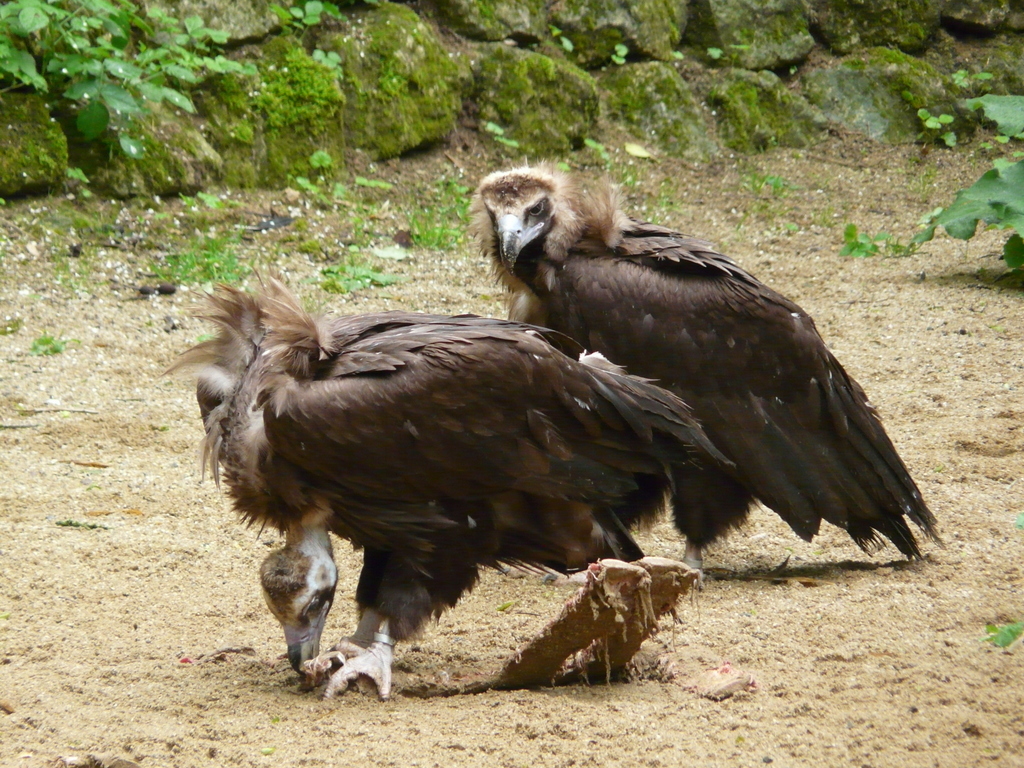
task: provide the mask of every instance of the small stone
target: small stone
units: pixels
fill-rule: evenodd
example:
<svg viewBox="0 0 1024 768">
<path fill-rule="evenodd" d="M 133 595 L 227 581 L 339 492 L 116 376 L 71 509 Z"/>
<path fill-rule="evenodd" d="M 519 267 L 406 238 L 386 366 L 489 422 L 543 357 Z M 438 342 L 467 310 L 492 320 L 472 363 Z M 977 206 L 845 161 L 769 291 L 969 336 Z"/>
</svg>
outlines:
<svg viewBox="0 0 1024 768">
<path fill-rule="evenodd" d="M 172 295 L 176 292 L 177 288 L 176 286 L 167 282 L 161 282 L 156 286 L 156 290 L 158 294 L 165 295 Z"/>
</svg>

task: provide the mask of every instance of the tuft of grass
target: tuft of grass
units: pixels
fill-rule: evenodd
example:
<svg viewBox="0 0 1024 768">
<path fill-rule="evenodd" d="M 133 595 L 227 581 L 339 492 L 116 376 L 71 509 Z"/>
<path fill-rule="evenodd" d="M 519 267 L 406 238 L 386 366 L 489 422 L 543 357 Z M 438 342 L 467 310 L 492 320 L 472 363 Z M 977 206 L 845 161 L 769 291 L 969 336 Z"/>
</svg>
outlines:
<svg viewBox="0 0 1024 768">
<path fill-rule="evenodd" d="M 766 188 L 772 194 L 779 197 L 785 196 L 789 190 L 795 189 L 796 187 L 779 175 L 771 174 L 764 174 L 756 172 L 752 172 L 744 175 L 743 186 L 747 189 L 757 194 Z"/>
<path fill-rule="evenodd" d="M 453 179 L 442 179 L 436 183 L 436 203 L 416 208 L 409 213 L 409 233 L 414 244 L 420 247 L 435 250 L 448 250 L 457 246 L 463 239 L 470 201 L 469 188 Z"/>
<path fill-rule="evenodd" d="M 158 278 L 175 284 L 238 283 L 251 271 L 248 267 L 240 263 L 234 249 L 237 240 L 236 236 L 213 237 L 204 235 L 191 241 L 188 247 L 165 256 L 152 264 L 152 270 Z"/>
</svg>

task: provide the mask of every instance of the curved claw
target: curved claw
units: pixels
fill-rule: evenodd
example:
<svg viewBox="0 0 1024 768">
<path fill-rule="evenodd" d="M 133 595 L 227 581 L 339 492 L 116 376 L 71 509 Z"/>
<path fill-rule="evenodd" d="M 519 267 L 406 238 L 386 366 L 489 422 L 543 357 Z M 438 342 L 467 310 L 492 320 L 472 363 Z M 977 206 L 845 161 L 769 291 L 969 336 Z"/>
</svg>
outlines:
<svg viewBox="0 0 1024 768">
<path fill-rule="evenodd" d="M 341 652 L 325 654 L 311 664 L 327 657 L 332 657 L 327 663 L 328 667 L 340 657 L 343 665 L 332 673 L 323 697 L 328 699 L 346 691 L 350 683 L 357 681 L 361 677 L 368 678 L 374 682 L 381 700 L 389 700 L 392 680 L 391 666 L 393 655 L 391 643 L 374 642 L 367 649 L 359 648 L 359 653 L 347 657 Z"/>
</svg>

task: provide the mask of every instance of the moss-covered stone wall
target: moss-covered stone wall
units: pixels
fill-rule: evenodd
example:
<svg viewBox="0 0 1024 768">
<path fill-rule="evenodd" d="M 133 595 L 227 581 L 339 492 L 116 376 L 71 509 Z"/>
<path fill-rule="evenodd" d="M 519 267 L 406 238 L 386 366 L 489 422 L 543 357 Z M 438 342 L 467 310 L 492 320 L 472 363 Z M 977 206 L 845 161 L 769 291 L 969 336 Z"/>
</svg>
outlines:
<svg viewBox="0 0 1024 768">
<path fill-rule="evenodd" d="M 377 161 L 441 143 L 459 125 L 477 129 L 480 144 L 516 157 L 564 159 L 587 141 L 638 141 L 654 151 L 703 161 L 723 147 L 745 152 L 815 143 L 829 122 L 884 142 L 937 142 L 942 136 L 925 125 L 920 110 L 939 117 L 961 140 L 975 129 L 978 116 L 964 107 L 964 99 L 985 93 L 1024 94 L 1024 7 L 1019 0 L 519 0 L 434 0 L 414 7 L 387 2 L 342 7 L 339 19 L 325 14 L 320 24 L 280 24 L 264 0 L 222 8 L 232 41 L 250 43 L 229 51 L 230 57 L 254 64 L 255 74 L 215 75 L 191 89 L 198 114 L 175 113 L 168 105 L 134 121 L 131 129 L 147 150 L 140 159 L 119 152 L 114 131 L 87 145 L 75 132 L 74 104 L 8 92 L 0 103 L 7 131 L 0 133 L 0 195 L 34 194 L 61 186 L 68 165 L 86 170 L 97 190 L 121 196 L 189 192 L 212 185 L 281 187 L 300 177 L 344 178 L 355 152 Z M 146 0 L 200 16 L 214 26 L 224 0 Z M 319 151 L 333 160 L 314 169 L 309 159 Z"/>
</svg>

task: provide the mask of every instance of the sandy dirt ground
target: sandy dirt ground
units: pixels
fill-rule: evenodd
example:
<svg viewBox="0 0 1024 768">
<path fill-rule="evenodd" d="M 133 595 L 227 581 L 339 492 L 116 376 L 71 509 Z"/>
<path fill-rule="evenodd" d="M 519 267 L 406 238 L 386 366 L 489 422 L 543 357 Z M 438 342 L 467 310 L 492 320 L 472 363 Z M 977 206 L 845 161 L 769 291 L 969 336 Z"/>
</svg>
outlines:
<svg viewBox="0 0 1024 768">
<path fill-rule="evenodd" d="M 161 374 L 207 328 L 187 314 L 193 295 L 139 297 L 149 255 L 167 245 L 148 233 L 186 237 L 192 225 L 181 201 L 90 202 L 82 209 L 117 220 L 122 229 L 81 233 L 71 229 L 76 203 L 55 199 L 9 202 L 0 215 L 0 320 L 19 329 L 0 340 L 0 766 L 49 766 L 60 756 L 116 755 L 144 766 L 758 766 L 1024 766 L 1024 647 L 1005 651 L 983 641 L 985 624 L 1024 620 L 1024 532 L 1014 525 L 1024 506 L 1018 483 L 1024 469 L 1024 293 L 998 279 L 1000 235 L 986 233 L 967 244 L 941 237 L 912 256 L 839 257 L 845 223 L 909 238 L 921 213 L 944 204 L 988 167 L 984 153 L 889 149 L 834 139 L 808 152 L 775 151 L 756 158 L 723 157 L 706 167 L 613 159 L 632 212 L 713 240 L 752 272 L 805 307 L 846 368 L 864 385 L 938 519 L 945 546 L 925 543 L 926 559 L 908 564 L 892 547 L 868 556 L 832 527 L 805 544 L 768 510 L 755 510 L 746 526 L 706 554 L 713 578 L 644 649 L 645 662 L 631 681 L 423 700 L 401 694 L 419 680 L 490 670 L 554 615 L 574 588 L 493 573 L 419 639 L 396 649 L 397 693 L 389 703 L 356 692 L 328 702 L 301 687 L 282 655 L 284 638 L 258 592 L 257 568 L 278 537 L 237 525 L 225 496 L 196 467 L 201 428 L 191 379 Z M 311 283 L 325 256 L 299 254 L 286 227 L 241 244 L 243 259 L 284 271 L 301 293 L 341 313 L 393 308 L 502 315 L 501 296 L 468 242 L 445 254 L 414 248 L 409 259 L 377 265 L 410 278 L 396 286 L 331 297 Z M 244 196 L 213 225 L 224 231 L 273 206 L 306 217 L 328 254 L 349 226 L 347 209 L 321 211 L 270 193 Z M 445 173 L 473 186 L 490 165 L 474 148 L 455 147 L 370 170 L 400 184 Z M 759 689 L 718 703 L 698 696 L 685 684 L 725 660 L 756 677 Z M 342 578 L 324 639 L 331 643 L 354 627 L 353 593 L 360 560 L 342 541 L 336 548 Z M 681 559 L 684 542 L 664 523 L 638 536 L 647 553 Z M 44 332 L 71 341 L 61 355 L 31 355 L 31 346 Z M 403 207 L 393 203 L 376 224 L 383 243 L 403 224 Z M 777 192 L 756 182 L 770 173 L 790 185 Z M 64 255 L 75 241 L 86 245 L 77 261 Z"/>
</svg>

